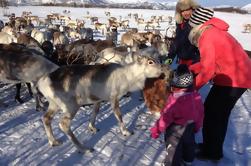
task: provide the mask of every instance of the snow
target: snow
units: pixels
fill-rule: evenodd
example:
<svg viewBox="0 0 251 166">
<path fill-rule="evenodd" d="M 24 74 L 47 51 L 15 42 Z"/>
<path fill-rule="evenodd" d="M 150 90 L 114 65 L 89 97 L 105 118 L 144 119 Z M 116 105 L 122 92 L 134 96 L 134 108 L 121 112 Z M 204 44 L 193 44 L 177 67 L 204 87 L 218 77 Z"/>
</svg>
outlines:
<svg viewBox="0 0 251 166">
<path fill-rule="evenodd" d="M 140 92 L 132 93 L 131 97 L 125 97 L 120 100 L 120 106 L 124 121 L 128 128 L 134 131 L 134 135 L 127 137 L 121 135 L 118 128 L 117 122 L 111 110 L 109 103 L 103 103 L 100 112 L 97 117 L 96 126 L 101 129 L 97 134 L 93 134 L 87 130 L 87 127 L 91 112 L 91 106 L 81 107 L 79 111 L 72 122 L 72 129 L 79 141 L 90 147 L 94 147 L 95 151 L 90 154 L 79 154 L 76 149 L 59 128 L 58 125 L 61 113 L 57 114 L 52 123 L 52 127 L 56 138 L 62 140 L 63 144 L 57 147 L 50 147 L 43 127 L 41 118 L 44 112 L 35 112 L 35 101 L 29 97 L 28 93 L 24 87 L 22 90 L 22 97 L 26 102 L 22 104 L 18 104 L 14 101 L 15 91 L 15 86 L 8 84 L 0 84 L 0 101 L 4 101 L 9 106 L 0 108 L 0 165 L 17 165 L 21 166 L 32 165 L 55 165 L 66 166 L 71 165 L 100 166 L 102 165 L 113 166 L 117 165 L 122 166 L 146 166 L 150 165 L 159 166 L 164 158 L 165 154 L 163 139 L 163 134 L 159 139 L 155 140 L 151 139 L 149 129 L 156 120 L 148 111 L 144 103 L 139 100 L 140 96 Z M 243 95 L 233 109 L 229 122 L 229 126 L 224 146 L 224 158 L 217 164 L 210 162 L 195 160 L 193 166 L 246 166 L 251 165 L 251 92 L 249 89 Z M 10 7 L 8 12 L 13 12 L 17 15 L 21 15 L 22 11 L 32 11 L 32 13 L 41 17 L 45 17 L 47 13 L 54 12 L 62 13 L 64 9 L 71 10 L 70 16 L 74 19 L 77 18 L 83 19 L 87 11 L 92 15 L 101 17 L 100 22 L 105 22 L 107 18 L 104 14 L 104 11 L 110 11 L 112 15 L 117 17 L 121 15 L 124 19 L 129 12 L 134 13 L 138 13 L 145 18 L 150 18 L 151 15 L 174 15 L 174 11 L 156 10 L 122 9 L 72 8 L 54 7 L 24 6 L 22 7 Z M 216 16 L 223 19 L 230 24 L 230 32 L 241 44 L 246 49 L 251 50 L 251 40 L 250 33 L 242 33 L 244 23 L 250 23 L 251 14 L 246 15 L 215 12 Z M 204 99 L 209 91 L 209 85 L 200 90 Z M 162 23 L 160 31 L 164 33 L 168 23 Z M 197 140 L 201 142 L 201 132 L 197 136 Z M 131 28 L 136 26 L 135 22 L 131 22 Z M 96 34 L 96 38 L 103 38 L 100 34 Z M 7 20 L 2 16 L 0 10 L 0 19 Z M 119 31 L 120 38 L 123 31 Z M 91 26 L 88 21 L 86 26 Z"/>
</svg>

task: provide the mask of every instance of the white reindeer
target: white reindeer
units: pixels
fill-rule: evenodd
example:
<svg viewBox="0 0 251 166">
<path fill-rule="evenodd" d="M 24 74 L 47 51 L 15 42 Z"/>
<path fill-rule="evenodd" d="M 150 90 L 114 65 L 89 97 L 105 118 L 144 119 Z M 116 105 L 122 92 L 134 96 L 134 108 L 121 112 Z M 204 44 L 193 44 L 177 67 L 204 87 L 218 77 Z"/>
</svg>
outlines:
<svg viewBox="0 0 251 166">
<path fill-rule="evenodd" d="M 16 37 L 5 32 L 0 32 L 0 43 L 3 44 L 8 44 L 13 42 L 16 43 L 17 42 L 17 38 Z"/>
<path fill-rule="evenodd" d="M 43 32 L 37 29 L 33 29 L 31 32 L 31 37 L 33 37 L 35 39 L 42 45 L 43 42 L 47 40 L 46 32 Z"/>
<path fill-rule="evenodd" d="M 85 104 L 94 104 L 94 108 L 89 125 L 89 129 L 94 132 L 96 132 L 95 123 L 96 116 L 99 110 L 100 101 L 110 101 L 111 103 L 112 109 L 118 121 L 120 129 L 123 135 L 127 136 L 132 135 L 125 126 L 122 119 L 119 106 L 119 99 L 129 91 L 135 91 L 141 89 L 143 89 L 146 78 L 157 77 L 162 73 L 161 65 L 157 63 L 152 59 L 148 57 L 138 56 L 134 56 L 134 62 L 124 66 L 113 63 L 98 65 L 76 65 L 64 66 L 46 76 L 42 77 L 38 82 L 38 88 L 42 94 L 46 97 L 49 103 L 48 111 L 45 114 L 43 118 L 43 122 L 50 146 L 58 145 L 61 143 L 54 137 L 51 126 L 51 121 L 53 118 L 55 113 L 61 109 L 63 111 L 63 115 L 59 125 L 60 129 L 63 131 L 81 153 L 93 151 L 89 148 L 88 148 L 80 143 L 71 130 L 70 125 L 72 120 L 80 107 Z"/>
<path fill-rule="evenodd" d="M 157 49 L 153 47 L 150 47 L 139 50 L 135 52 L 121 51 L 116 50 L 116 47 L 111 47 L 113 48 L 107 48 L 101 51 L 99 54 L 98 59 L 94 62 L 97 63 L 101 64 L 108 63 L 117 63 L 122 65 L 126 65 L 132 63 L 134 60 L 134 56 L 138 56 L 143 55 L 153 59 L 155 61 L 159 61 L 159 56 L 160 56 Z"/>
</svg>

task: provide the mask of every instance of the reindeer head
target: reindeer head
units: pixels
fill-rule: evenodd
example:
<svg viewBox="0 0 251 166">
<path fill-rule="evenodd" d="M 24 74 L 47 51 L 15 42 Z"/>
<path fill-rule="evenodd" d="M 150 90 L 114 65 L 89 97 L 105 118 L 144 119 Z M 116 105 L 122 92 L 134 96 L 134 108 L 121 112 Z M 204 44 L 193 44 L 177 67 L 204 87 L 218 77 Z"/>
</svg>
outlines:
<svg viewBox="0 0 251 166">
<path fill-rule="evenodd" d="M 131 53 L 132 55 L 133 63 L 136 63 L 138 71 L 143 71 L 142 74 L 147 78 L 153 78 L 158 77 L 163 73 L 161 64 L 155 59 L 151 57 L 147 56 L 141 55 L 137 52 L 133 52 Z"/>
</svg>

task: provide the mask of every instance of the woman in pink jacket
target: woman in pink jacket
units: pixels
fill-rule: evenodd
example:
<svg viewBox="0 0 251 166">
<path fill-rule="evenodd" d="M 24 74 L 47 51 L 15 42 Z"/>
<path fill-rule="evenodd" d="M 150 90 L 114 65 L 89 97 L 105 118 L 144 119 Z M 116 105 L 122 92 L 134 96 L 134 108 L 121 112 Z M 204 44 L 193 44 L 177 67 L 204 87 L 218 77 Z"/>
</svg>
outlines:
<svg viewBox="0 0 251 166">
<path fill-rule="evenodd" d="M 226 134 L 229 116 L 233 107 L 241 96 L 246 90 L 247 88 L 251 88 L 251 61 L 239 42 L 228 32 L 229 25 L 225 22 L 217 18 L 213 17 L 213 11 L 209 9 L 200 7 L 195 10 L 190 18 L 189 23 L 193 28 L 189 35 L 190 42 L 199 48 L 200 54 L 200 62 L 190 66 L 190 68 L 196 76 L 194 83 L 197 90 L 207 83 L 211 80 L 213 86 L 212 87 L 204 103 L 205 113 L 202 132 L 203 136 L 203 142 L 200 147 L 200 151 L 196 156 L 201 159 L 220 160 L 223 156 L 223 144 Z"/>
<path fill-rule="evenodd" d="M 195 157 L 195 142 L 194 133 L 198 131 L 201 128 L 203 119 L 204 112 L 203 109 L 204 109 L 201 97 L 198 92 L 193 90 L 193 76 L 186 65 L 179 65 L 177 69 L 174 73 L 174 76 L 171 82 L 172 92 L 169 96 L 167 100 L 166 105 L 162 111 L 160 119 L 158 120 L 153 128 L 151 128 L 151 135 L 154 139 L 158 138 L 161 132 L 165 132 L 165 137 L 166 149 L 168 154 L 165 159 L 164 164 L 168 166 L 178 166 L 182 164 L 191 164 Z"/>
</svg>

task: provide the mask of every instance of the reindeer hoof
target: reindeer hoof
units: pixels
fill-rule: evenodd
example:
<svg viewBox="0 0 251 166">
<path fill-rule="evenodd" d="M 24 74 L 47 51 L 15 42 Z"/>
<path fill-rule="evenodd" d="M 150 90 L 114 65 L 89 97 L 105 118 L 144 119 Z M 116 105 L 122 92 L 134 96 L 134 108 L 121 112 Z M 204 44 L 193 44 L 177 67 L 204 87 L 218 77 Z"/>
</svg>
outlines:
<svg viewBox="0 0 251 166">
<path fill-rule="evenodd" d="M 86 154 L 93 153 L 94 152 L 94 148 L 88 148 L 85 152 Z"/>
<path fill-rule="evenodd" d="M 79 153 L 84 154 L 92 154 L 90 153 L 94 152 L 94 148 L 84 148 L 82 149 L 81 150 L 80 148 Z"/>
<path fill-rule="evenodd" d="M 90 123 L 88 126 L 88 130 L 95 134 L 96 133 L 101 130 L 95 127 Z"/>
<path fill-rule="evenodd" d="M 16 102 L 21 104 L 25 102 L 19 97 L 15 97 L 15 100 Z"/>
<path fill-rule="evenodd" d="M 122 132 L 123 136 L 127 136 L 125 137 L 133 135 L 134 133 L 127 130 L 123 130 Z"/>
<path fill-rule="evenodd" d="M 36 111 L 39 112 L 45 111 L 46 110 L 42 107 L 36 107 Z"/>
<path fill-rule="evenodd" d="M 101 130 L 97 128 L 88 128 L 91 132 L 95 134 Z"/>
<path fill-rule="evenodd" d="M 48 143 L 52 146 L 58 146 L 62 144 L 62 142 L 58 140 L 54 140 L 54 141 Z"/>
</svg>

